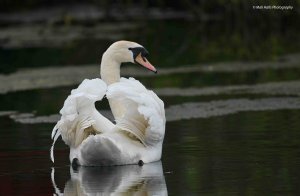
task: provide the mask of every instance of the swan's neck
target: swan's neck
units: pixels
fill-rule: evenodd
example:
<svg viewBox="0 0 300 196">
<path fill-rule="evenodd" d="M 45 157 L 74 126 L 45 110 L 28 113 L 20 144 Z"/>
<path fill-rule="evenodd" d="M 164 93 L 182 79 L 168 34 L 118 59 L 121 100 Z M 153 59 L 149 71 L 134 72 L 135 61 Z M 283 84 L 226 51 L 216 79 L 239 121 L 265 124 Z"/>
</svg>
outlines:
<svg viewBox="0 0 300 196">
<path fill-rule="evenodd" d="M 120 65 L 121 63 L 117 61 L 113 58 L 112 51 L 111 53 L 108 49 L 103 55 L 101 65 L 101 77 L 104 82 L 108 85 L 115 83 L 120 81 Z M 111 109 L 115 119 L 120 118 L 122 117 L 125 111 L 125 109 L 123 105 L 119 101 L 113 100 L 108 99 L 110 106 Z"/>
<path fill-rule="evenodd" d="M 120 65 L 121 63 L 116 61 L 111 54 L 111 52 L 107 51 L 103 54 L 101 64 L 101 70 L 100 72 L 102 80 L 108 85 L 113 84 L 111 83 L 119 82 L 120 78 Z"/>
</svg>

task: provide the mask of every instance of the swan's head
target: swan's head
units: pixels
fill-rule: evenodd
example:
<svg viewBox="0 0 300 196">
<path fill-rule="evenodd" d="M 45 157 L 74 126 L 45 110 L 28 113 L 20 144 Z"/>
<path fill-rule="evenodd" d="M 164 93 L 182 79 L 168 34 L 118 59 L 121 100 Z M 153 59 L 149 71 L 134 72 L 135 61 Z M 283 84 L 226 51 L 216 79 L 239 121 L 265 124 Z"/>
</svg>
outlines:
<svg viewBox="0 0 300 196">
<path fill-rule="evenodd" d="M 155 67 L 147 60 L 148 52 L 144 47 L 137 43 L 128 41 L 117 41 L 110 46 L 104 54 L 105 55 L 109 55 L 116 61 L 121 64 L 121 63 L 125 63 L 129 62 L 141 65 L 146 68 L 156 73 L 157 73 L 157 71 Z"/>
</svg>

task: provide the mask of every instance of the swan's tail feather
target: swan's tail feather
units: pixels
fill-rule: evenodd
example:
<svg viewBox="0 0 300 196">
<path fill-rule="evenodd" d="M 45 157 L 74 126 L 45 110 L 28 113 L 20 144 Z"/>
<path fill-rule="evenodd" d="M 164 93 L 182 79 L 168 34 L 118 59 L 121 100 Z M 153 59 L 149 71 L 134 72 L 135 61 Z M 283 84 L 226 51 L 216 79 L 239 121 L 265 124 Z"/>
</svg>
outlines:
<svg viewBox="0 0 300 196">
<path fill-rule="evenodd" d="M 51 138 L 53 139 L 53 143 L 50 150 L 50 156 L 52 161 L 54 162 L 54 157 L 53 153 L 56 140 L 61 136 L 63 140 L 67 145 L 72 146 L 78 146 L 86 137 L 85 129 L 91 127 L 95 121 L 93 116 L 96 110 L 94 103 L 99 100 L 103 98 L 106 92 L 107 86 L 101 79 L 93 79 L 91 80 L 85 79 L 78 87 L 77 89 L 73 89 L 70 94 L 65 101 L 62 109 L 60 110 L 61 118 L 54 127 L 52 131 Z"/>
<path fill-rule="evenodd" d="M 53 141 L 50 151 L 50 157 L 52 162 L 54 163 L 54 146 L 58 138 L 61 134 L 60 134 L 59 130 L 56 130 L 56 134 L 54 138 L 53 137 Z"/>
<path fill-rule="evenodd" d="M 52 139 L 53 139 L 55 135 L 56 135 L 58 130 L 57 125 L 58 124 L 56 124 L 52 131 L 51 138 Z"/>
</svg>

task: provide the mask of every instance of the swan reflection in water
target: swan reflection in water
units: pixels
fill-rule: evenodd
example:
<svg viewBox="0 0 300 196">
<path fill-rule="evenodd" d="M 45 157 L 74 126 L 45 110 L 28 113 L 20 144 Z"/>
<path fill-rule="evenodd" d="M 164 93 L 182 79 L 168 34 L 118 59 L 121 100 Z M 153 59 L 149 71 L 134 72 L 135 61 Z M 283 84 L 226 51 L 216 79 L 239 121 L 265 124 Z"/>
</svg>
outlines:
<svg viewBox="0 0 300 196">
<path fill-rule="evenodd" d="M 168 195 L 162 167 L 161 161 L 152 163 L 142 165 L 144 166 L 134 165 L 117 166 L 107 167 L 84 167 L 82 166 L 75 169 L 70 167 L 71 178 L 66 182 L 63 193 L 60 191 L 56 185 L 54 177 L 54 168 L 52 168 L 51 176 L 53 185 L 55 190 L 55 195 L 116 195 Z"/>
</svg>

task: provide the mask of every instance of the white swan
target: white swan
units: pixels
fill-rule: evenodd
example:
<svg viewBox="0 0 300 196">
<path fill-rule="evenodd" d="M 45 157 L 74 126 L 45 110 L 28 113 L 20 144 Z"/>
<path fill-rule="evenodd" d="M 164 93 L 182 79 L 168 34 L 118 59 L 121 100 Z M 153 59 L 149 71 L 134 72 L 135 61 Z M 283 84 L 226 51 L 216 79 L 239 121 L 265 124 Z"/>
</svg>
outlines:
<svg viewBox="0 0 300 196">
<path fill-rule="evenodd" d="M 54 163 L 53 151 L 54 145 L 59 136 L 62 136 L 63 141 L 70 147 L 70 161 L 76 161 L 76 164 L 90 166 L 119 165 L 129 164 L 146 163 L 160 160 L 162 151 L 162 147 L 165 131 L 165 114 L 163 101 L 157 97 L 155 93 L 146 89 L 140 82 L 132 78 L 120 78 L 120 65 L 124 62 L 131 62 L 141 65 L 156 73 L 156 69 L 147 61 L 146 57 L 148 53 L 144 47 L 136 43 L 127 41 L 119 41 L 112 44 L 102 56 L 101 69 L 101 79 L 84 80 L 77 89 L 72 90 L 71 93 L 65 101 L 63 108 L 60 110 L 61 118 L 54 127 L 52 134 L 53 144 L 51 148 L 51 159 Z M 95 102 L 101 100 L 105 95 L 108 99 L 116 124 L 113 123 L 98 112 L 95 107 Z"/>
</svg>

